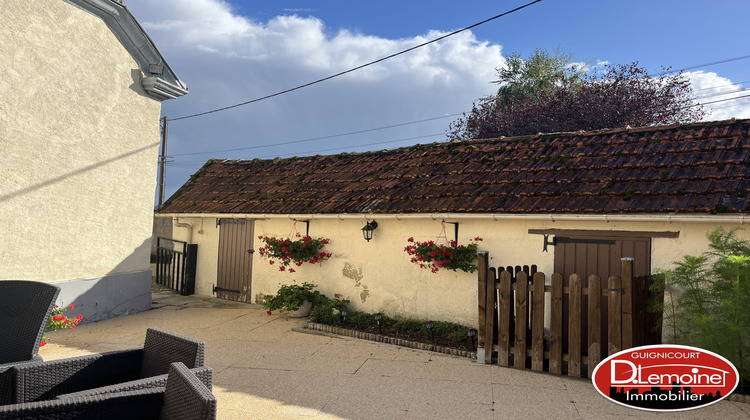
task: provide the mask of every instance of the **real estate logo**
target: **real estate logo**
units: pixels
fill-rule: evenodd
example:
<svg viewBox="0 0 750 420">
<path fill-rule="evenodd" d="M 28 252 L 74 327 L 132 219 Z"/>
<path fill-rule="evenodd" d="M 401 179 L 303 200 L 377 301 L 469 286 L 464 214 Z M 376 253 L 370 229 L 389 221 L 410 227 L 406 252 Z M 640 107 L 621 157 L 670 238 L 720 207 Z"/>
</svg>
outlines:
<svg viewBox="0 0 750 420">
<path fill-rule="evenodd" d="M 596 389 L 605 397 L 619 404 L 638 409 L 657 411 L 676 411 L 693 409 L 713 404 L 728 396 L 739 383 L 738 370 L 725 358 L 715 353 L 695 347 L 675 345 L 653 345 L 633 348 L 615 354 L 602 361 L 593 371 L 592 381 Z"/>
</svg>

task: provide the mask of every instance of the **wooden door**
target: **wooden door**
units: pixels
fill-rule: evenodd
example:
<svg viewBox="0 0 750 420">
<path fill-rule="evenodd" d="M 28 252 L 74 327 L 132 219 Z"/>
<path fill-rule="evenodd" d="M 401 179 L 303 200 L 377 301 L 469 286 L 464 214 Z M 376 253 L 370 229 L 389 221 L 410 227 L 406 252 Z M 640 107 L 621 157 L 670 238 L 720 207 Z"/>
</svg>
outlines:
<svg viewBox="0 0 750 420">
<path fill-rule="evenodd" d="M 563 274 L 564 286 L 568 286 L 568 279 L 571 274 L 579 274 L 582 279 L 582 287 L 588 287 L 588 276 L 594 274 L 599 275 L 602 281 L 602 288 L 606 289 L 607 280 L 609 276 L 620 276 L 620 258 L 629 257 L 634 258 L 633 277 L 650 275 L 651 257 L 651 237 L 633 237 L 613 236 L 609 237 L 603 232 L 596 235 L 557 235 L 555 241 L 554 272 Z M 602 299 L 601 308 L 601 336 L 606 338 L 608 307 L 606 299 Z M 588 335 L 587 326 L 583 325 L 581 331 L 581 349 L 588 349 Z M 588 298 L 584 294 L 582 304 L 581 319 L 586 320 L 588 316 Z M 563 323 L 563 346 L 567 350 L 568 319 L 564 316 Z M 567 295 L 563 300 L 563 313 L 567 313 Z M 607 346 L 602 346 L 603 357 L 607 356 Z"/>
<path fill-rule="evenodd" d="M 253 221 L 245 219 L 231 219 L 225 218 L 218 221 L 220 230 L 219 235 L 217 278 L 216 294 L 218 298 L 242 302 L 249 302 L 251 295 L 252 274 Z"/>
</svg>

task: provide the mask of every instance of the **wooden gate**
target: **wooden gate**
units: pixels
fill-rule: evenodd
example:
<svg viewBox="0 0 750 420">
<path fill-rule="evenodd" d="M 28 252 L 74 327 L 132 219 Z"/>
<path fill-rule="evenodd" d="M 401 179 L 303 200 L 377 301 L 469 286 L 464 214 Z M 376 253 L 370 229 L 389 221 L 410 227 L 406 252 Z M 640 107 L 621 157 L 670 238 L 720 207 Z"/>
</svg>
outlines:
<svg viewBox="0 0 750 420">
<path fill-rule="evenodd" d="M 245 219 L 234 219 L 224 218 L 217 221 L 220 227 L 218 253 L 217 284 L 213 289 L 218 298 L 243 302 L 249 302 L 251 294 L 252 260 L 253 240 L 253 227 L 252 222 Z"/>
<path fill-rule="evenodd" d="M 493 354 L 497 353 L 497 363 L 502 366 L 512 365 L 518 368 L 530 368 L 534 370 L 573 376 L 591 375 L 595 366 L 601 361 L 603 355 L 610 355 L 633 346 L 632 258 L 622 258 L 620 276 L 610 276 L 603 281 L 598 275 L 589 275 L 587 287 L 582 287 L 581 276 L 574 274 L 569 277 L 569 286 L 563 286 L 563 276 L 558 273 L 552 275 L 548 285 L 545 273 L 537 272 L 532 275 L 522 271 L 516 274 L 516 282 L 512 282 L 512 272 L 502 270 L 498 278 L 496 269 L 489 267 L 489 253 L 480 252 L 479 260 L 479 346 L 485 350 L 485 363 L 491 363 Z M 608 303 L 607 326 L 605 333 L 601 333 L 601 307 L 604 300 Z M 544 327 L 545 313 L 550 310 L 549 340 L 545 340 Z M 587 296 L 588 317 L 582 318 L 583 296 Z M 587 346 L 581 346 L 581 331 L 587 331 Z M 567 314 L 563 313 L 563 296 L 568 298 Z M 567 319 L 568 327 L 565 337 L 563 331 L 563 319 Z M 545 303 L 548 295 L 550 304 L 547 309 Z M 568 344 L 563 348 L 563 341 Z"/>
</svg>

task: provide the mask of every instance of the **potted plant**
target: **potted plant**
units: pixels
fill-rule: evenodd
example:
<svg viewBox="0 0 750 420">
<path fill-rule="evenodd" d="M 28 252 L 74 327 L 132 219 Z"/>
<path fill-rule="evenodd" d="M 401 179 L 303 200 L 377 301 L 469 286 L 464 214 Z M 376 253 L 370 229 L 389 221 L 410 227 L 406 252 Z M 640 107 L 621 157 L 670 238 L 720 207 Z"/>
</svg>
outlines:
<svg viewBox="0 0 750 420">
<path fill-rule="evenodd" d="M 315 289 L 316 284 L 305 282 L 300 285 L 295 284 L 285 285 L 281 285 L 276 294 L 263 296 L 263 305 L 267 312 L 270 316 L 271 311 L 278 310 L 288 311 L 289 316 L 296 317 L 303 317 L 309 314 L 313 305 L 319 303 L 325 299 L 325 296 Z"/>
<path fill-rule="evenodd" d="M 306 262 L 314 264 L 327 259 L 331 257 L 331 253 L 322 252 L 322 248 L 329 243 L 329 239 L 325 238 L 313 238 L 308 235 L 304 236 L 298 235 L 299 239 L 281 238 L 272 237 L 261 235 L 258 238 L 266 243 L 258 251 L 262 257 L 269 258 L 269 264 L 274 265 L 277 259 L 280 262 L 279 271 L 285 271 L 291 273 L 297 271 L 293 268 L 286 268 L 292 264 L 298 267 L 302 265 Z"/>
<path fill-rule="evenodd" d="M 79 314 L 72 318 L 68 318 L 64 313 L 69 309 L 73 309 L 76 307 L 71 303 L 66 307 L 62 308 L 55 305 L 49 316 L 47 321 L 46 330 L 53 330 L 55 331 L 63 329 L 75 329 L 82 319 L 83 315 Z M 40 343 L 40 347 L 47 344 L 46 334 L 44 332 Z"/>
<path fill-rule="evenodd" d="M 443 244 L 438 244 L 434 241 L 421 242 L 415 241 L 413 237 L 407 238 L 409 243 L 403 250 L 412 257 L 411 262 L 420 266 L 420 268 L 429 268 L 432 273 L 436 273 L 440 268 L 455 271 L 475 272 L 478 269 L 476 264 L 478 245 L 476 242 L 484 240 L 480 237 L 476 237 L 472 239 L 472 243 L 465 245 L 460 245 L 455 241 L 450 241 L 449 245 Z"/>
</svg>

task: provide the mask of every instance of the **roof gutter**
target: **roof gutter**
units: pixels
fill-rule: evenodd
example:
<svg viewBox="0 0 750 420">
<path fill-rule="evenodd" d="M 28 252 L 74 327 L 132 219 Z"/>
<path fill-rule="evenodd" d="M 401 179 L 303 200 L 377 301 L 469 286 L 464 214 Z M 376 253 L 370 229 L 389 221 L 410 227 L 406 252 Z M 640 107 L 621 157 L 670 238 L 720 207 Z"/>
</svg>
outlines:
<svg viewBox="0 0 750 420">
<path fill-rule="evenodd" d="M 178 98 L 188 93 L 188 88 L 177 76 L 168 64 L 148 35 L 121 0 L 65 0 L 102 19 L 138 64 L 144 76 L 140 82 L 143 88 L 149 96 L 159 101 Z"/>
<path fill-rule="evenodd" d="M 510 220 L 545 221 L 553 222 L 574 221 L 589 222 L 593 221 L 606 222 L 665 222 L 669 224 L 674 223 L 736 223 L 744 226 L 746 220 L 750 223 L 750 215 L 745 214 L 731 215 L 687 215 L 665 214 L 635 214 L 631 215 L 619 214 L 593 214 L 589 215 L 575 214 L 506 214 L 484 213 L 475 214 L 469 213 L 418 213 L 396 214 L 285 214 L 242 214 L 212 213 L 156 213 L 156 217 L 209 218 L 257 219 L 287 219 L 310 220 L 356 220 L 391 219 L 400 220 L 429 218 L 433 220 L 443 219 L 458 220 L 491 220 L 495 221 Z"/>
</svg>

